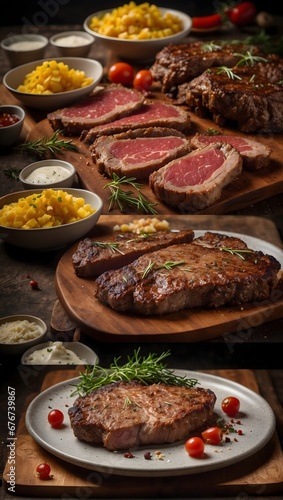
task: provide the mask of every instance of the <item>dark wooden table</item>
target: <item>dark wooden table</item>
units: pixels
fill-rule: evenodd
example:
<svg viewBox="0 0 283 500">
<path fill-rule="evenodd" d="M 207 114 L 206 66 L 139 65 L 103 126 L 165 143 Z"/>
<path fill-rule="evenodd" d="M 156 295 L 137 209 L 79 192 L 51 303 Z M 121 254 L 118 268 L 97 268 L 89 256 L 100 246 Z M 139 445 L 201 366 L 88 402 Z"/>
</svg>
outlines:
<svg viewBox="0 0 283 500">
<path fill-rule="evenodd" d="M 230 368 L 247 368 L 254 369 L 262 395 L 269 401 L 276 413 L 280 439 L 282 440 L 283 371 L 280 357 L 283 345 L 283 318 L 270 322 L 251 325 L 246 331 L 239 331 L 228 337 L 221 337 L 210 341 L 185 344 L 156 344 L 148 343 L 142 345 L 142 353 L 160 352 L 170 347 L 171 355 L 169 365 L 177 368 L 203 370 Z M 44 253 L 29 251 L 9 246 L 0 240 L 0 316 L 11 314 L 26 313 L 41 316 L 50 327 L 52 313 L 57 297 L 54 285 L 54 276 L 57 264 L 65 249 Z M 221 227 L 231 231 L 235 230 L 235 220 L 238 229 L 247 227 L 247 220 L 254 220 L 254 225 L 252 235 L 263 238 L 283 247 L 283 194 L 279 193 L 271 198 L 231 214 L 211 219 L 212 226 L 221 221 Z M 46 368 L 33 373 L 23 372 L 19 358 L 8 358 L 1 357 L 1 380 L 0 409 L 7 407 L 7 386 L 15 387 L 17 395 L 17 409 L 18 419 L 26 399 L 39 392 Z M 24 157 L 11 149 L 1 149 L 0 154 L 0 195 L 21 189 L 19 184 L 5 175 L 5 170 L 23 168 L 29 161 L 28 157 Z M 132 353 L 137 344 L 107 343 L 93 339 L 82 331 L 79 338 L 96 351 L 102 364 L 106 366 L 112 361 L 114 356 L 125 356 Z M 7 414 L 1 410 L 0 423 L 0 437 L 4 447 L 7 442 Z M 81 26 L 51 26 L 41 31 L 49 37 L 54 33 L 69 29 L 81 29 Z M 112 57 L 94 46 L 90 55 L 108 65 Z M 0 81 L 9 67 L 4 55 L 0 52 Z M 7 34 L 19 32 L 19 27 L 11 27 L 0 28 L 1 39 Z M 30 277 L 38 281 L 41 290 L 32 290 L 29 284 Z M 43 117 L 42 113 L 33 112 L 33 120 L 40 121 Z M 53 57 L 57 54 L 49 46 L 46 57 Z M 23 137 L 30 129 L 31 123 L 26 123 L 23 132 Z M 0 498 L 11 498 L 2 489 Z M 261 231 L 264 227 L 268 228 L 264 235 Z"/>
</svg>

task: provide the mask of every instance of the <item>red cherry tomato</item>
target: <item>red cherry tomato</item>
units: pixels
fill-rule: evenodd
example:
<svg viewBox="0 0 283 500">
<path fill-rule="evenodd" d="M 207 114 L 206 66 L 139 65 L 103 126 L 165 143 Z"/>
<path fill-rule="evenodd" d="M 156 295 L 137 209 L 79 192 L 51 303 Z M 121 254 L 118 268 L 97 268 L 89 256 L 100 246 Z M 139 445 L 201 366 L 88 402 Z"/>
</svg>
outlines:
<svg viewBox="0 0 283 500">
<path fill-rule="evenodd" d="M 242 26 L 246 25 L 250 23 L 255 19 L 257 11 L 255 4 L 253 2 L 245 1 L 240 3 L 236 6 L 231 9 L 229 9 L 227 13 L 230 20 L 234 25 L 238 26 Z"/>
<path fill-rule="evenodd" d="M 234 417 L 238 412 L 240 408 L 240 403 L 239 399 L 233 396 L 229 396 L 229 397 L 224 398 L 221 404 L 221 407 L 224 413 L 225 413 L 230 417 Z"/>
<path fill-rule="evenodd" d="M 48 421 L 50 425 L 54 428 L 60 428 L 64 420 L 64 416 L 62 412 L 60 410 L 56 409 L 52 410 L 51 410 L 48 415 Z"/>
<path fill-rule="evenodd" d="M 222 430 L 218 427 L 210 427 L 201 433 L 201 435 L 205 443 L 213 445 L 217 445 L 221 443 L 222 441 Z"/>
<path fill-rule="evenodd" d="M 211 15 L 206 16 L 194 17 L 192 19 L 192 29 L 199 30 L 203 30 L 215 28 L 221 25 L 222 23 L 222 19 L 221 15 L 216 13 Z"/>
<path fill-rule="evenodd" d="M 134 78 L 133 83 L 133 87 L 138 90 L 141 91 L 149 91 L 151 87 L 153 82 L 153 78 L 152 73 L 148 70 L 144 69 L 139 71 L 138 71 Z"/>
<path fill-rule="evenodd" d="M 192 437 L 186 441 L 185 446 L 185 448 L 187 452 L 191 457 L 198 458 L 202 456 L 204 452 L 204 448 L 205 448 L 204 442 L 201 438 L 196 436 L 197 437 Z"/>
<path fill-rule="evenodd" d="M 36 470 L 37 476 L 42 480 L 51 478 L 50 477 L 51 467 L 46 463 L 42 463 L 37 466 Z"/>
<path fill-rule="evenodd" d="M 134 69 L 129 63 L 123 62 L 117 62 L 111 66 L 108 73 L 108 77 L 109 79 L 112 83 L 121 84 L 125 86 L 129 86 L 132 85 L 134 77 Z"/>
</svg>

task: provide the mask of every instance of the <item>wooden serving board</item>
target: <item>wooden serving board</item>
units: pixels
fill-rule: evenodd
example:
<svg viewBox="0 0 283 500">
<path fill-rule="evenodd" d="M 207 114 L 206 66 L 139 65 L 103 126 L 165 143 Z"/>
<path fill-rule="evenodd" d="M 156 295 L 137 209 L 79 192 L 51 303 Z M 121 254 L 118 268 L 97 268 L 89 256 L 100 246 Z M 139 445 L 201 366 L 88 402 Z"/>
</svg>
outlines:
<svg viewBox="0 0 283 500">
<path fill-rule="evenodd" d="M 76 243 L 63 255 L 58 264 L 55 276 L 55 285 L 59 300 L 69 317 L 87 334 L 101 341 L 151 342 L 156 341 L 193 342 L 207 340 L 222 336 L 228 335 L 235 331 L 244 330 L 281 317 L 283 313 L 283 292 L 278 293 L 276 297 L 261 304 L 245 304 L 244 306 L 224 307 L 214 310 L 210 309 L 190 309 L 156 317 L 152 316 L 146 317 L 119 313 L 100 303 L 94 296 L 94 285 L 93 280 L 80 278 L 74 273 L 72 262 L 72 256 L 77 247 Z M 268 234 L 275 244 L 281 246 L 280 239 L 272 222 L 263 218 L 252 217 L 228 216 L 219 217 L 198 215 L 190 216 L 167 215 L 166 219 L 170 222 L 171 229 L 210 229 L 235 232 L 259 236 L 258 230 L 260 227 L 264 240 Z M 112 233 L 114 226 L 118 223 L 134 220 L 131 216 L 109 216 L 102 216 L 91 234 L 97 239 L 103 239 Z"/>
<path fill-rule="evenodd" d="M 241 175 L 223 190 L 221 198 L 217 202 L 198 213 L 207 214 L 225 214 L 249 207 L 253 204 L 283 192 L 283 133 L 270 135 L 247 135 L 252 139 L 258 140 L 270 147 L 272 151 L 270 163 L 266 168 L 253 172 L 244 170 Z M 97 193 L 104 200 L 104 213 L 108 213 L 110 191 L 105 186 L 109 179 L 98 172 L 89 152 L 89 146 L 73 137 L 73 142 L 79 146 L 79 153 L 66 151 L 59 157 L 74 164 L 81 184 L 84 188 Z M 193 136 L 197 131 L 204 132 L 210 128 L 217 128 L 222 134 L 246 135 L 232 129 L 216 127 L 212 120 L 199 118 L 191 112 L 191 126 L 187 136 Z M 54 131 L 46 118 L 29 129 L 28 140 L 34 140 L 44 136 L 50 136 Z M 156 208 L 159 214 L 170 213 L 180 213 L 177 209 L 173 209 L 157 199 L 148 186 L 148 181 L 142 181 L 144 187 L 142 192 L 151 203 L 157 203 Z M 151 98 L 171 102 L 168 97 L 159 92 L 152 92 Z M 131 213 L 131 209 L 126 207 L 124 213 Z M 116 208 L 111 213 L 120 213 L 120 209 Z"/>
<path fill-rule="evenodd" d="M 264 448 L 251 457 L 229 467 L 209 472 L 175 477 L 152 477 L 148 482 L 136 477 L 127 477 L 86 470 L 63 461 L 42 448 L 28 433 L 25 424 L 23 413 L 18 426 L 16 437 L 16 481 L 15 494 L 30 497 L 60 497 L 67 494 L 77 499 L 81 492 L 89 498 L 176 498 L 176 490 L 178 490 L 178 498 L 199 497 L 204 496 L 211 497 L 218 496 L 255 495 L 260 496 L 274 495 L 282 493 L 283 483 L 283 458 L 279 440 L 276 433 Z M 208 373 L 229 379 L 241 384 L 256 392 L 259 391 L 254 373 L 249 370 L 216 370 Z M 79 375 L 79 370 L 52 370 L 46 376 L 42 384 L 41 392 L 53 385 Z M 38 479 L 35 472 L 37 465 L 45 461 L 50 464 L 53 476 L 49 481 L 43 481 Z M 8 491 L 10 466 L 7 461 L 3 477 L 4 489 Z"/>
</svg>

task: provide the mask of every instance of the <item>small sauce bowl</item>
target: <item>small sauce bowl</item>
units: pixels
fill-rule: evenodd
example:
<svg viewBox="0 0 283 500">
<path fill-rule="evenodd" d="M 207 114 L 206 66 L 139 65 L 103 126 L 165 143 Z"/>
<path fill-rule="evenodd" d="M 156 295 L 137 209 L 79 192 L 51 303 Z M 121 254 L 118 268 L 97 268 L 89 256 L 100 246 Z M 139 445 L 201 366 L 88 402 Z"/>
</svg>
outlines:
<svg viewBox="0 0 283 500">
<path fill-rule="evenodd" d="M 25 189 L 42 188 L 42 189 L 51 188 L 55 188 L 72 187 L 76 172 L 75 167 L 70 163 L 66 161 L 54 159 L 47 159 L 45 160 L 37 161 L 23 168 L 19 175 L 19 179 Z"/>
<path fill-rule="evenodd" d="M 24 34 L 22 35 L 13 35 L 2 40 L 1 43 L 1 47 L 5 53 L 9 62 L 11 67 L 15 67 L 44 57 L 45 50 L 49 42 L 48 38 L 44 36 L 37 34 Z"/>
<path fill-rule="evenodd" d="M 16 143 L 20 136 L 22 129 L 25 117 L 25 112 L 20 106 L 14 105 L 0 105 L 0 147 L 6 147 L 11 146 Z"/>
<path fill-rule="evenodd" d="M 73 57 L 87 57 L 94 42 L 95 41 L 94 36 L 84 31 L 68 31 L 64 32 L 58 33 L 51 37 L 49 41 L 52 46 L 56 47 L 57 51 L 60 56 Z"/>
</svg>

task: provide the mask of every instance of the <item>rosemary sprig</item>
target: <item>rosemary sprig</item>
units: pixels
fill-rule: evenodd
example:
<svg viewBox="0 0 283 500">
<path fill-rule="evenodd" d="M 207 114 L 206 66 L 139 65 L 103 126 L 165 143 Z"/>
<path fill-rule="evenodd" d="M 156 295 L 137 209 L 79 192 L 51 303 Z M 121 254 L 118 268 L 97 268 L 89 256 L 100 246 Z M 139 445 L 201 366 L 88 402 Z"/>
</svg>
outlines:
<svg viewBox="0 0 283 500">
<path fill-rule="evenodd" d="M 76 153 L 80 149 L 74 144 L 73 144 L 72 140 L 57 139 L 61 131 L 57 129 L 51 137 L 44 136 L 40 138 L 33 141 L 26 141 L 15 148 L 20 152 L 25 152 L 34 153 L 41 157 L 45 157 L 49 152 L 53 157 L 56 153 L 61 155 L 63 150 L 75 151 Z"/>
<path fill-rule="evenodd" d="M 219 66 L 216 74 L 220 75 L 222 74 L 226 74 L 228 78 L 233 80 L 236 79 L 241 80 L 241 77 L 235 73 L 232 69 L 226 66 Z M 207 71 L 209 71 L 208 69 Z"/>
<path fill-rule="evenodd" d="M 244 54 L 236 53 L 234 53 L 235 56 L 240 57 L 239 61 L 236 64 L 236 66 L 252 66 L 256 63 L 261 62 L 267 62 L 267 59 L 263 57 L 253 55 L 250 51 L 248 51 Z"/>
<path fill-rule="evenodd" d="M 155 268 L 156 265 L 156 263 L 151 261 L 150 261 L 148 265 L 142 273 L 142 279 L 146 278 L 148 275 L 153 269 L 158 270 L 163 269 L 170 270 L 174 267 L 178 266 L 185 263 L 185 261 L 167 261 L 163 264 Z"/>
<path fill-rule="evenodd" d="M 226 247 L 219 247 L 220 250 L 223 251 L 227 252 L 233 255 L 237 255 L 239 257 L 243 260 L 245 260 L 244 254 L 252 253 L 252 250 L 246 249 L 237 249 Z"/>
<path fill-rule="evenodd" d="M 164 359 L 170 355 L 170 351 L 163 352 L 160 356 L 155 353 L 151 353 L 146 357 L 140 357 L 140 348 L 135 350 L 132 357 L 128 356 L 125 364 L 119 365 L 120 357 L 114 359 L 108 370 L 98 365 L 87 367 L 85 372 L 80 374 L 80 382 L 75 387 L 73 394 L 79 394 L 84 395 L 96 390 L 105 385 L 121 381 L 138 381 L 146 385 L 157 383 L 162 383 L 170 385 L 188 387 L 193 387 L 198 383 L 197 379 L 185 377 L 175 374 L 174 370 L 168 368 L 166 363 L 164 363 Z"/>
<path fill-rule="evenodd" d="M 19 175 L 22 169 L 4 169 L 3 171 L 4 175 L 8 177 L 11 181 L 15 180 L 18 181 L 19 179 Z"/>
<path fill-rule="evenodd" d="M 158 212 L 154 209 L 155 203 L 150 203 L 146 198 L 141 192 L 144 186 L 141 184 L 136 182 L 136 177 L 128 177 L 124 176 L 120 177 L 117 174 L 113 173 L 112 181 L 104 185 L 103 189 L 108 188 L 111 194 L 109 198 L 109 206 L 108 211 L 111 211 L 116 205 L 122 213 L 125 206 L 135 207 L 139 210 L 145 213 L 157 214 Z M 137 196 L 134 196 L 132 190 L 126 191 L 122 190 L 120 185 L 129 185 L 137 192 Z"/>
<path fill-rule="evenodd" d="M 93 241 L 92 244 L 101 248 L 109 248 L 113 253 L 117 252 L 123 255 L 124 255 L 124 252 L 119 249 L 119 243 L 111 242 L 107 242 Z"/>
</svg>

